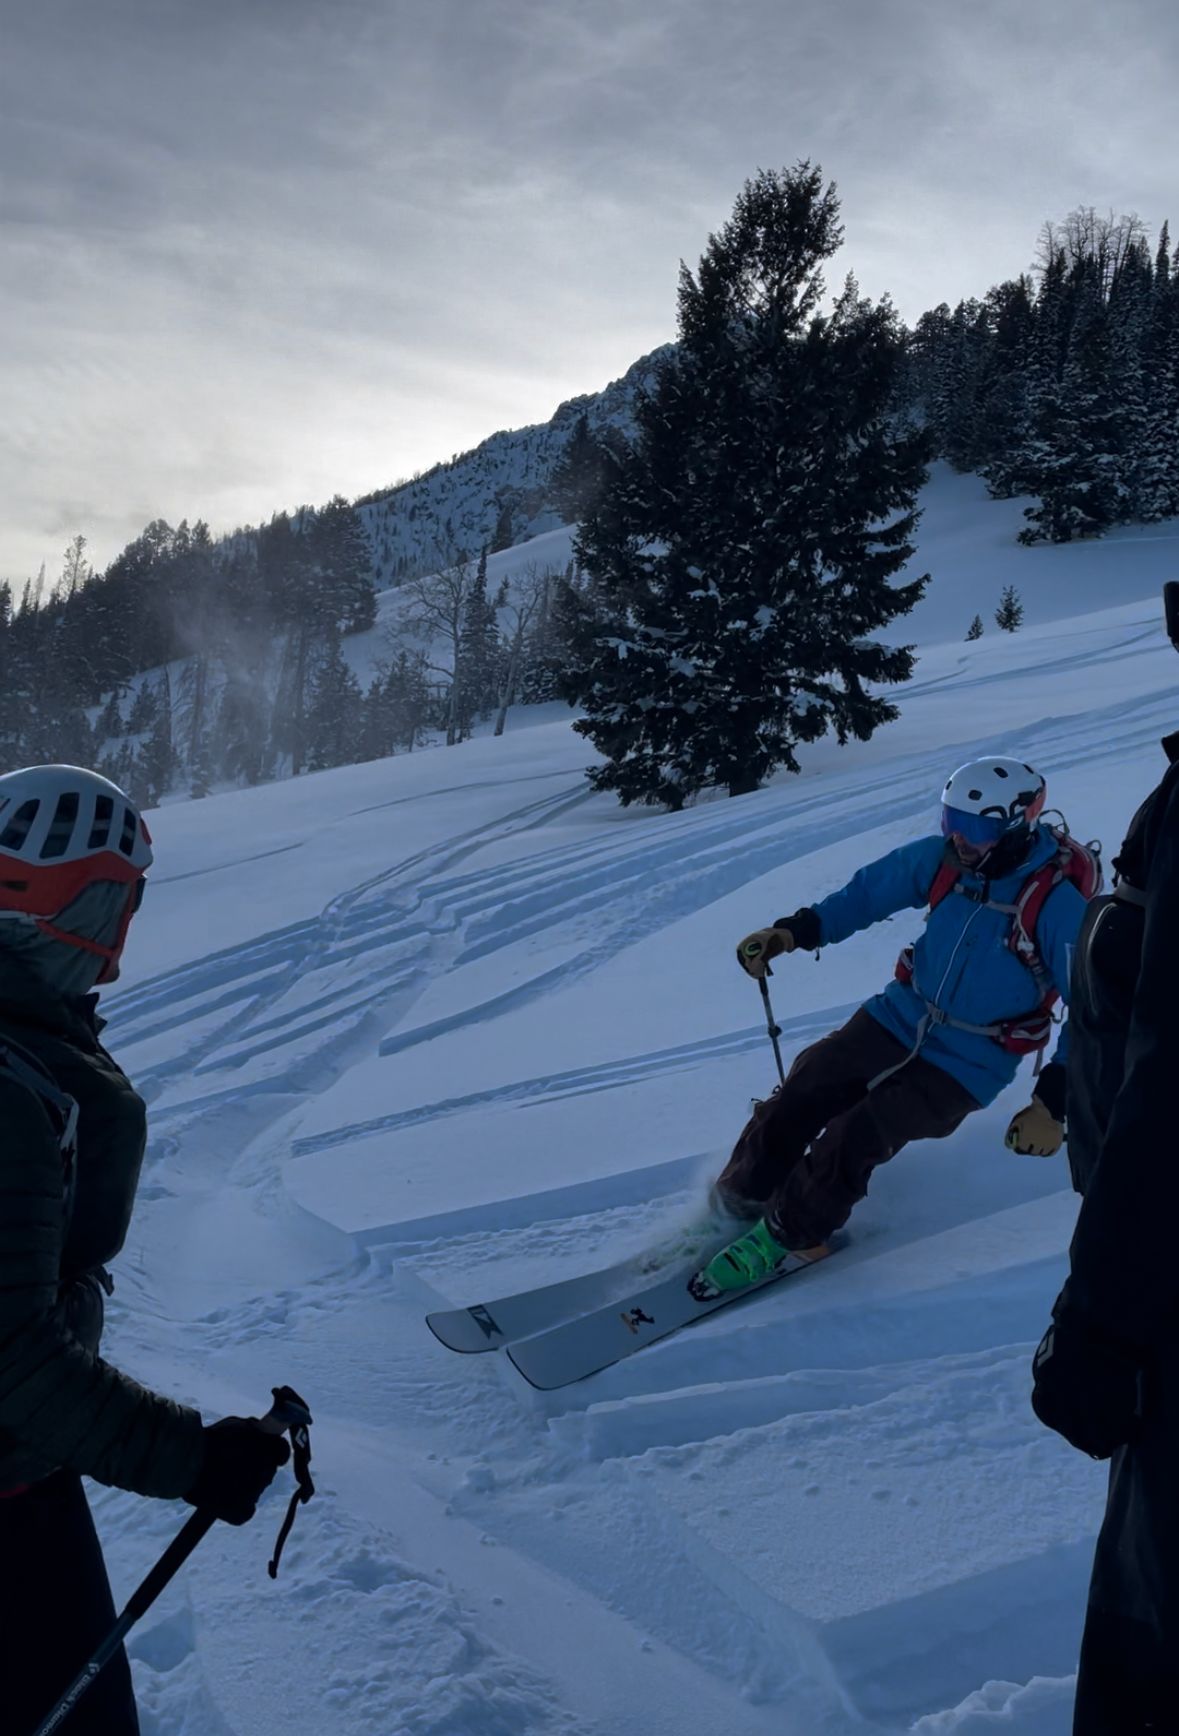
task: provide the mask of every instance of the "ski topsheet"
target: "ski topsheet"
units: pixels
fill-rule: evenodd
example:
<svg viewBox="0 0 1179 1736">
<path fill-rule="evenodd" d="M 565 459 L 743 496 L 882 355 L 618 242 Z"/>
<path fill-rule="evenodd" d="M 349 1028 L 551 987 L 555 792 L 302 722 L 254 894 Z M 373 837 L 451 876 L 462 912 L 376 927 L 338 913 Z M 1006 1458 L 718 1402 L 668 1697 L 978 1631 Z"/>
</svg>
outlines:
<svg viewBox="0 0 1179 1736">
<path fill-rule="evenodd" d="M 603 1268 L 473 1306 L 433 1312 L 425 1317 L 432 1332 L 448 1349 L 465 1354 L 475 1354 L 497 1349 L 512 1341 L 542 1331 L 575 1316 L 592 1312 L 607 1303 L 612 1296 L 623 1296 L 633 1285 L 638 1267 L 637 1261 L 631 1258 Z"/>
<path fill-rule="evenodd" d="M 703 1301 L 696 1300 L 686 1286 L 696 1267 L 687 1267 L 638 1291 L 508 1345 L 507 1355 L 529 1384 L 546 1391 L 571 1384 L 616 1363 L 643 1347 L 821 1261 L 793 1255 L 788 1263 L 759 1284 Z"/>
</svg>

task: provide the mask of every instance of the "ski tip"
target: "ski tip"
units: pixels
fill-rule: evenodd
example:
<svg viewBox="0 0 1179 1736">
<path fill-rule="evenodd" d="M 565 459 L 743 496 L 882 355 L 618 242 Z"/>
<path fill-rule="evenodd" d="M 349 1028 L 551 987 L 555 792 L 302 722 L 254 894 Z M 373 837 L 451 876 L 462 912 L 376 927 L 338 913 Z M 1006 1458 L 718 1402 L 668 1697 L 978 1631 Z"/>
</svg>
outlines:
<svg viewBox="0 0 1179 1736">
<path fill-rule="evenodd" d="M 509 1340 L 485 1305 L 479 1304 L 463 1309 L 435 1311 L 425 1317 L 425 1322 L 435 1337 L 447 1348 L 459 1354 L 477 1354 L 500 1348 Z"/>
<path fill-rule="evenodd" d="M 440 1315 L 429 1314 L 425 1316 L 425 1324 L 438 1342 L 448 1349 L 453 1349 L 454 1347 L 445 1336 L 438 1323 L 441 1318 Z"/>
<path fill-rule="evenodd" d="M 533 1377 L 528 1370 L 518 1359 L 511 1346 L 506 1349 L 507 1359 L 531 1388 L 538 1391 L 550 1391 L 555 1390 L 564 1383 L 559 1381 L 555 1382 L 545 1383 Z"/>
</svg>

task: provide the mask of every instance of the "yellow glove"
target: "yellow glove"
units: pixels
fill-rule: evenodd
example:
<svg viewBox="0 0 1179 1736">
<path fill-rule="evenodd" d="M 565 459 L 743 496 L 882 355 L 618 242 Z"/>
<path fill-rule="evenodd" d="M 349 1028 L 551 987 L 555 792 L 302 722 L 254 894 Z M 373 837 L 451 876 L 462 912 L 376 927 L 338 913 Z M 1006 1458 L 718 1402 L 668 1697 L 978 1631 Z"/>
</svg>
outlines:
<svg viewBox="0 0 1179 1736">
<path fill-rule="evenodd" d="M 1041 1156 L 1053 1156 L 1060 1150 L 1064 1137 L 1064 1128 L 1061 1122 L 1057 1121 L 1039 1099 L 1033 1098 L 1032 1103 L 1016 1114 L 1010 1121 L 1005 1138 L 1005 1145 L 1018 1153 Z"/>
<path fill-rule="evenodd" d="M 737 958 L 742 967 L 751 977 L 760 978 L 768 974 L 769 961 L 776 956 L 794 951 L 796 942 L 789 929 L 772 927 L 753 932 L 745 937 L 737 946 Z"/>
</svg>

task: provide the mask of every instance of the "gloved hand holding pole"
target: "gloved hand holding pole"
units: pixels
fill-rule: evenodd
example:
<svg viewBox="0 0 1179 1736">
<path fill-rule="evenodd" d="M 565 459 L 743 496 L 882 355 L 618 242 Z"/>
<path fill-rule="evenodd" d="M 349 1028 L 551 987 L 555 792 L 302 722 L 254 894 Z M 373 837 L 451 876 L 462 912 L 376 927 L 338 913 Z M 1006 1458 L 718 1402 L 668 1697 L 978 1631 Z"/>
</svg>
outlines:
<svg viewBox="0 0 1179 1736">
<path fill-rule="evenodd" d="M 747 974 L 757 979 L 770 974 L 770 960 L 777 956 L 794 951 L 796 943 L 793 934 L 786 927 L 771 927 L 750 933 L 738 944 L 737 953 L 738 961 Z"/>
<path fill-rule="evenodd" d="M 58 1731 L 107 1664 L 116 1655 L 130 1629 L 139 1621 L 219 1518 L 219 1513 L 209 1506 L 200 1504 L 134 1593 L 109 1634 L 32 1736 L 49 1736 Z M 274 1388 L 274 1404 L 265 1416 L 248 1420 L 248 1427 L 269 1437 L 271 1469 L 261 1486 L 273 1479 L 274 1471 L 291 1457 L 291 1448 L 283 1437 L 289 1435 L 293 1444 L 298 1485 L 270 1568 L 271 1578 L 277 1573 L 277 1558 L 297 1507 L 315 1492 L 309 1475 L 311 1414 L 305 1402 L 290 1387 Z M 248 1419 L 224 1419 L 245 1426 Z M 229 1523 L 245 1522 L 226 1515 Z"/>
</svg>

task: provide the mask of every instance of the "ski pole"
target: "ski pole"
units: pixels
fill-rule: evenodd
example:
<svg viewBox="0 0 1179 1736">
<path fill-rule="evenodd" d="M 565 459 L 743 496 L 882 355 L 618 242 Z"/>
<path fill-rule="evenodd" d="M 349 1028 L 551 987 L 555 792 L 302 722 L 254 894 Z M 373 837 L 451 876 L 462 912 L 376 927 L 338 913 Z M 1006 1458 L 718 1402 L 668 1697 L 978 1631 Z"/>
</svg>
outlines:
<svg viewBox="0 0 1179 1736">
<path fill-rule="evenodd" d="M 32 1736 L 53 1736 L 119 1649 L 131 1628 L 139 1621 L 217 1521 L 211 1512 L 198 1509 L 186 1522 L 131 1597 L 105 1639 Z M 278 1560 L 299 1504 L 310 1499 L 315 1490 L 309 1474 L 311 1414 L 306 1404 L 292 1388 L 285 1386 L 273 1389 L 274 1405 L 257 1423 L 267 1432 L 277 1435 L 290 1434 L 297 1485 L 269 1569 L 271 1578 L 276 1577 Z"/>
<path fill-rule="evenodd" d="M 767 978 L 763 975 L 758 981 L 767 1020 L 767 1027 L 773 1049 L 780 1081 L 783 1085 L 786 1079 L 779 1042 L 781 1030 L 774 1017 Z"/>
</svg>

